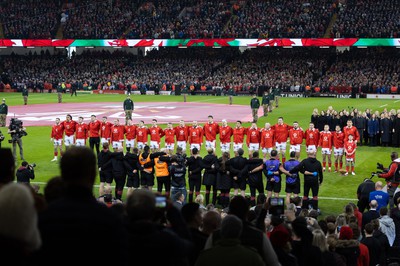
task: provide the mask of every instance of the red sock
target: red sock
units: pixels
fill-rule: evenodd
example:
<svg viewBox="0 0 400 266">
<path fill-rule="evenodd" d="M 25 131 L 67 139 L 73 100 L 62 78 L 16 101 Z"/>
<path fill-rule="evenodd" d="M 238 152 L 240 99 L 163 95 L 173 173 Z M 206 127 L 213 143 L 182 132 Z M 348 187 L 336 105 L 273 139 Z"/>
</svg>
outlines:
<svg viewBox="0 0 400 266">
<path fill-rule="evenodd" d="M 284 156 L 282 159 L 282 163 L 285 163 L 286 162 L 286 158 Z"/>
<path fill-rule="evenodd" d="M 335 163 L 335 169 L 338 170 L 338 163 Z"/>
<path fill-rule="evenodd" d="M 352 172 L 354 172 L 354 166 L 352 166 L 351 169 Z"/>
<path fill-rule="evenodd" d="M 346 166 L 346 172 L 349 172 L 349 166 Z"/>
<path fill-rule="evenodd" d="M 59 152 L 54 152 L 54 156 L 57 157 L 58 153 Z"/>
<path fill-rule="evenodd" d="M 323 162 L 323 166 L 325 169 L 326 165 L 326 162 Z"/>
<path fill-rule="evenodd" d="M 341 162 L 339 164 L 341 170 L 343 167 L 343 163 Z"/>
<path fill-rule="evenodd" d="M 329 168 L 331 168 L 332 164 L 333 163 L 328 163 Z"/>
</svg>

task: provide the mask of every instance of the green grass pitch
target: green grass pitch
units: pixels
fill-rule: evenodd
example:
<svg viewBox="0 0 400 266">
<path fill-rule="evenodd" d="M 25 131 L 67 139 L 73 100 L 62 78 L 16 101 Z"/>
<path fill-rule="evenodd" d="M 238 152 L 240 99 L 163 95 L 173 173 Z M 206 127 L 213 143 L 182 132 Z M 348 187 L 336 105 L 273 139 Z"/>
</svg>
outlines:
<svg viewBox="0 0 400 266">
<path fill-rule="evenodd" d="M 320 208 L 324 215 L 341 213 L 344 205 L 352 199 L 356 199 L 356 190 L 358 185 L 376 169 L 376 162 L 380 162 L 387 166 L 390 162 L 390 152 L 395 148 L 371 147 L 362 146 L 357 148 L 356 159 L 355 176 L 342 176 L 336 173 L 325 173 L 324 181 L 320 189 Z M 361 110 L 369 109 L 381 111 L 385 108 L 389 109 L 398 108 L 394 100 L 356 99 L 314 98 L 280 98 L 279 108 L 273 110 L 267 118 L 261 117 L 258 122 L 258 127 L 263 127 L 265 122 L 276 123 L 278 117 L 283 116 L 285 122 L 291 125 L 293 121 L 297 120 L 302 128 L 306 130 L 313 109 L 325 110 L 329 106 L 333 106 L 335 110 L 347 109 L 351 107 Z M 25 157 L 30 163 L 34 162 L 38 165 L 35 170 L 36 177 L 34 181 L 41 183 L 41 190 L 45 186 L 45 182 L 54 176 L 59 175 L 59 163 L 49 162 L 53 157 L 53 148 L 50 136 L 51 126 L 44 127 L 27 127 L 28 136 L 23 137 Z M 125 95 L 95 95 L 81 94 L 76 97 L 63 97 L 65 102 L 118 102 L 122 104 Z M 161 96 L 133 95 L 134 103 L 143 102 L 183 102 L 183 96 Z M 210 102 L 210 112 L 212 115 L 212 104 L 228 104 L 228 98 L 223 96 L 187 96 L 187 102 Z M 57 103 L 57 94 L 42 94 L 32 93 L 29 97 L 29 104 Z M 6 98 L 8 106 L 20 105 L 24 103 L 20 93 L 1 93 L 0 98 Z M 250 97 L 238 96 L 233 99 L 235 104 L 249 105 Z M 2 142 L 2 147 L 11 147 L 6 140 Z M 7 128 L 0 128 L 6 136 Z M 242 125 L 247 127 L 251 124 L 247 121 Z M 304 148 L 301 158 L 305 158 Z M 316 157 L 321 160 L 321 154 Z M 206 151 L 202 149 L 202 156 Z M 249 114 L 252 112 L 249 106 Z M 217 152 L 219 146 L 217 140 Z M 375 182 L 378 177 L 374 177 Z M 97 188 L 94 193 L 97 194 Z"/>
</svg>

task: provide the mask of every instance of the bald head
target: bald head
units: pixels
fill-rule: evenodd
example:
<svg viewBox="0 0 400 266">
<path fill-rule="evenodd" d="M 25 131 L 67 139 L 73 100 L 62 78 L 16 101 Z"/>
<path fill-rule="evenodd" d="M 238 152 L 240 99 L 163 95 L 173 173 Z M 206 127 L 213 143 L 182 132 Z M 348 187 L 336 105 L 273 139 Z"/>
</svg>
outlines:
<svg viewBox="0 0 400 266">
<path fill-rule="evenodd" d="M 383 185 L 381 181 L 377 181 L 375 184 L 375 189 L 377 190 L 381 190 L 383 187 Z"/>
</svg>

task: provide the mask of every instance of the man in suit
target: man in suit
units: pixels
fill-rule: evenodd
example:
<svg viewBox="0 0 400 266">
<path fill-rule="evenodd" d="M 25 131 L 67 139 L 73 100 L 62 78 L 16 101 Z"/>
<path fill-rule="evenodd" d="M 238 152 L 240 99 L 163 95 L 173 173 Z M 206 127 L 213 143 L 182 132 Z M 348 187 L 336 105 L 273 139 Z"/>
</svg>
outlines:
<svg viewBox="0 0 400 266">
<path fill-rule="evenodd" d="M 362 231 L 364 236 L 364 231 L 365 225 L 371 222 L 372 220 L 377 219 L 381 216 L 380 215 L 378 211 L 377 212 L 378 202 L 375 200 L 371 200 L 370 205 L 369 203 L 370 208 L 367 212 L 363 213 L 362 218 Z"/>
</svg>

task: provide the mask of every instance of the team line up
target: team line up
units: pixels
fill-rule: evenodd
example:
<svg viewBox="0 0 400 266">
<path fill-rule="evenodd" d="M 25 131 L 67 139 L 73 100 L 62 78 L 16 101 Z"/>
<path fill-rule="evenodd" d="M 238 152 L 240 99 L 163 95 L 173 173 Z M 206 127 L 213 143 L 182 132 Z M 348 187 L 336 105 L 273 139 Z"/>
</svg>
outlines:
<svg viewBox="0 0 400 266">
<path fill-rule="evenodd" d="M 186 152 L 186 146 L 188 142 L 191 150 L 196 147 L 200 152 L 205 137 L 205 149 L 216 149 L 216 140 L 219 135 L 221 153 L 225 152 L 229 153 L 232 145 L 235 154 L 239 148 L 243 148 L 245 137 L 249 155 L 252 158 L 252 152 L 261 150 L 265 160 L 275 148 L 280 155 L 283 164 L 286 160 L 287 141 L 290 143 L 290 152 L 295 151 L 296 159 L 300 159 L 301 145 L 305 139 L 307 152 L 316 152 L 319 147 L 321 148 L 323 168 L 324 172 L 328 162 L 328 170 L 332 171 L 332 161 L 331 156 L 333 148 L 335 172 L 343 168 L 343 158 L 345 154 L 346 168 L 345 176 L 350 172 L 354 175 L 355 152 L 360 138 L 357 128 L 353 126 L 353 122 L 349 119 L 346 126 L 342 129 L 338 124 L 332 132 L 329 125 L 325 125 L 323 132 L 316 129 L 314 123 L 310 122 L 308 129 L 304 130 L 300 127 L 298 122 L 294 121 L 292 126 L 285 123 L 280 116 L 276 124 L 265 123 L 264 128 L 258 128 L 254 121 L 249 128 L 242 127 L 242 121 L 237 121 L 235 127 L 230 127 L 224 118 L 220 125 L 215 122 L 212 115 L 208 115 L 208 121 L 202 128 L 196 120 L 188 127 L 182 119 L 177 127 L 173 127 L 172 123 L 167 123 L 167 128 L 163 129 L 157 124 L 157 120 L 153 118 L 151 127 L 145 126 L 144 121 L 140 121 L 138 125 L 134 125 L 132 119 L 127 119 L 126 125 L 121 125 L 118 119 L 114 119 L 113 123 L 107 121 L 107 117 L 103 117 L 101 122 L 93 114 L 89 123 L 85 123 L 83 117 L 79 117 L 76 123 L 68 113 L 65 122 L 56 117 L 56 123 L 52 126 L 51 139 L 54 143 L 54 157 L 53 161 L 57 161 L 58 155 L 63 155 L 62 146 L 63 138 L 66 150 L 70 145 L 85 146 L 88 138 L 90 147 L 99 153 L 99 146 L 105 143 L 110 143 L 114 150 L 123 150 L 124 143 L 128 153 L 132 147 L 137 147 L 141 152 L 150 139 L 150 152 L 159 151 L 161 138 L 165 137 L 165 152 L 172 154 L 176 145 Z"/>
</svg>

